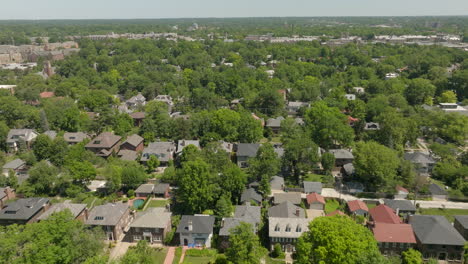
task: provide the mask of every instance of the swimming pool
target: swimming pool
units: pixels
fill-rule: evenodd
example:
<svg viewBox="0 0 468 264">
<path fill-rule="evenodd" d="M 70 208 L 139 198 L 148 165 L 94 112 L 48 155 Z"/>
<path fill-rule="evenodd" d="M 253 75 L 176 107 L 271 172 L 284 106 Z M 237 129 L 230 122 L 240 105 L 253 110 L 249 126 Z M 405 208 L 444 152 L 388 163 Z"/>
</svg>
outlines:
<svg viewBox="0 0 468 264">
<path fill-rule="evenodd" d="M 141 209 L 141 208 L 143 205 L 145 201 L 144 199 L 137 199 L 133 201 L 133 207 L 136 209 Z"/>
</svg>

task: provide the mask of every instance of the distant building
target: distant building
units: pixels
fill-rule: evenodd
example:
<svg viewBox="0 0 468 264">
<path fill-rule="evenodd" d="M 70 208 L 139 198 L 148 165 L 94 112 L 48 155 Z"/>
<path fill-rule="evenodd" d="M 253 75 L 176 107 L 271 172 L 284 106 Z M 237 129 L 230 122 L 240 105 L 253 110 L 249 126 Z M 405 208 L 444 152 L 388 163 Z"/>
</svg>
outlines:
<svg viewBox="0 0 468 264">
<path fill-rule="evenodd" d="M 112 153 L 117 154 L 120 148 L 120 144 L 121 137 L 113 134 L 114 133 L 108 132 L 104 132 L 102 133 L 96 137 L 85 146 L 86 149 L 91 151 L 95 153 L 96 155 L 101 157 L 108 158 Z"/>
<path fill-rule="evenodd" d="M 434 183 L 433 183 L 429 185 L 429 192 L 431 193 L 433 201 L 434 200 L 443 201 L 447 200 L 448 194 L 449 193 L 440 186 Z"/>
<path fill-rule="evenodd" d="M 61 203 L 57 203 L 59 204 L 54 204 L 44 213 L 38 217 L 38 221 L 44 220 L 50 217 L 52 214 L 64 211 L 65 210 L 69 210 L 73 217 L 77 220 L 84 222 L 88 219 L 88 214 L 87 205 L 85 204 Z"/>
<path fill-rule="evenodd" d="M 4 205 L 5 207 L 7 201 L 12 199 L 16 198 L 16 195 L 15 190 L 9 187 L 1 187 L 0 190 L 0 208 L 4 208 Z"/>
<path fill-rule="evenodd" d="M 280 204 L 287 201 L 293 203 L 291 204 L 300 205 L 302 201 L 301 194 L 302 193 L 296 192 L 287 192 L 285 193 L 275 193 L 273 196 L 273 202 L 275 205 Z"/>
<path fill-rule="evenodd" d="M 308 194 L 310 193 L 314 193 L 321 194 L 322 192 L 322 184 L 321 182 L 317 182 L 305 181 L 303 183 L 304 189 L 304 193 Z"/>
<path fill-rule="evenodd" d="M 332 149 L 328 151 L 333 154 L 335 158 L 335 166 L 340 167 L 341 167 L 346 164 L 351 163 L 353 162 L 354 158 L 354 157 L 351 151 L 344 149 Z"/>
<path fill-rule="evenodd" d="M 307 206 L 310 209 L 320 210 L 324 210 L 325 206 L 325 202 L 326 204 L 324 197 L 317 193 L 310 193 L 306 196 Z"/>
<path fill-rule="evenodd" d="M 237 146 L 237 150 L 236 154 L 237 158 L 237 163 L 239 167 L 244 168 L 248 167 L 248 160 L 255 157 L 259 148 L 260 148 L 260 144 L 248 143 L 239 143 Z"/>
<path fill-rule="evenodd" d="M 14 160 L 9 162 L 4 165 L 3 164 L 2 171 L 3 175 L 8 178 L 10 171 L 13 171 L 16 177 L 17 176 L 27 174 L 28 168 L 26 162 L 20 159 L 16 159 Z"/>
<path fill-rule="evenodd" d="M 181 153 L 185 147 L 189 145 L 193 145 L 199 149 L 200 149 L 200 142 L 197 140 L 180 140 L 178 141 L 177 150 L 177 154 Z"/>
<path fill-rule="evenodd" d="M 20 141 L 24 142 L 26 146 L 25 147 L 29 148 L 32 144 L 33 140 L 38 136 L 38 133 L 32 129 L 11 129 L 8 134 L 6 142 L 8 147 L 11 152 L 15 152 L 18 151 Z"/>
<path fill-rule="evenodd" d="M 22 199 L 19 199 L 8 204 L 0 210 L 0 225 L 23 224 L 32 223 L 36 221 L 38 217 L 48 209 L 50 205 L 49 198 L 26 198 Z"/>
<path fill-rule="evenodd" d="M 117 241 L 121 239 L 126 231 L 128 226 L 132 220 L 132 216 L 130 214 L 130 208 L 128 204 L 118 203 L 109 203 L 103 205 L 97 206 L 92 209 L 86 222 L 86 224 L 94 227 L 99 226 L 103 229 L 106 235 L 107 240 L 112 241 Z"/>
<path fill-rule="evenodd" d="M 153 156 L 157 157 L 160 162 L 160 166 L 167 166 L 170 160 L 173 160 L 176 149 L 175 143 L 171 142 L 152 142 L 143 150 L 140 162 L 145 163 L 149 160 L 151 156 Z"/>
<path fill-rule="evenodd" d="M 435 165 L 436 161 L 428 154 L 427 154 L 420 152 L 408 152 L 404 154 L 404 159 L 411 162 L 411 163 L 415 165 L 415 170 L 419 173 L 424 174 L 428 174 L 432 173 L 432 171 Z"/>
<path fill-rule="evenodd" d="M 397 216 L 391 208 L 383 204 L 381 204 L 369 210 L 370 221 L 377 223 L 399 224 L 401 223 L 399 216 Z"/>
<path fill-rule="evenodd" d="M 142 151 L 144 147 L 144 139 L 138 135 L 134 134 L 130 136 L 120 145 L 120 149 L 123 150 L 129 150 L 139 152 L 137 151 Z"/>
<path fill-rule="evenodd" d="M 367 216 L 367 215 L 369 212 L 369 210 L 367 206 L 363 201 L 359 200 L 352 200 L 354 201 L 349 201 L 347 204 L 348 211 L 352 214 L 355 215 Z"/>
</svg>

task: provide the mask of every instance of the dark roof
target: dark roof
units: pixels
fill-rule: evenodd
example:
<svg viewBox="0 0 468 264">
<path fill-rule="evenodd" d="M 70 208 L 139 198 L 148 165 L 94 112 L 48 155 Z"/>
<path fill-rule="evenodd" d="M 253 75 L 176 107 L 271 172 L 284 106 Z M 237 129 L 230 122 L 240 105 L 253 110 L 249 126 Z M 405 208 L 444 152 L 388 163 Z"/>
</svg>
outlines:
<svg viewBox="0 0 468 264">
<path fill-rule="evenodd" d="M 424 153 L 418 152 L 413 152 L 411 153 L 405 153 L 404 155 L 404 159 L 413 162 L 411 163 L 422 164 L 434 164 L 435 162 L 435 160 L 429 155 Z"/>
<path fill-rule="evenodd" d="M 274 204 L 280 204 L 286 201 L 288 201 L 294 204 L 300 205 L 299 204 L 302 202 L 301 193 L 297 192 L 287 192 L 285 193 L 275 193 L 274 196 Z"/>
<path fill-rule="evenodd" d="M 245 222 L 251 224 L 255 233 L 256 227 L 261 221 L 261 206 L 236 206 L 234 217 L 227 218 L 223 218 L 222 226 L 219 232 L 219 236 L 228 236 L 230 233 L 230 229 L 231 229 L 237 226 L 242 222 Z"/>
<path fill-rule="evenodd" d="M 26 165 L 25 161 L 24 161 L 20 159 L 16 159 L 7 163 L 3 166 L 3 169 L 11 169 L 13 170 L 18 169 L 23 166 Z"/>
<path fill-rule="evenodd" d="M 110 148 L 112 147 L 120 141 L 121 137 L 113 134 L 110 132 L 104 132 L 102 133 L 96 137 L 85 146 L 88 148 Z"/>
<path fill-rule="evenodd" d="M 305 213 L 303 209 L 302 208 L 295 205 L 288 201 L 287 201 L 278 205 L 270 207 L 268 210 L 268 217 L 287 218 L 305 218 Z M 299 210 L 299 215 L 297 215 L 297 210 Z"/>
<path fill-rule="evenodd" d="M 440 186 L 434 183 L 433 183 L 429 185 L 429 192 L 433 195 L 447 195 L 447 191 L 445 190 Z"/>
<path fill-rule="evenodd" d="M 423 244 L 448 245 L 464 246 L 465 240 L 448 221 L 444 216 L 434 215 L 414 215 L 410 217 L 409 222 L 411 224 L 415 234 L 418 240 Z"/>
<path fill-rule="evenodd" d="M 72 214 L 74 218 L 78 217 L 86 208 L 87 205 L 85 204 L 62 203 L 61 203 L 57 203 L 59 204 L 54 204 L 45 212 L 38 218 L 38 220 L 42 220 L 46 219 L 52 215 L 52 214 L 63 211 L 68 209 Z"/>
<path fill-rule="evenodd" d="M 136 214 L 135 220 L 131 223 L 130 227 L 145 228 L 158 228 L 167 229 L 168 224 L 171 220 L 172 213 L 166 211 L 165 208 L 159 207 L 155 208 L 149 208 L 145 211 L 141 211 Z"/>
<path fill-rule="evenodd" d="M 183 215 L 177 228 L 177 233 L 194 233 L 209 234 L 213 232 L 213 228 L 215 219 L 213 216 L 205 215 Z M 192 222 L 192 229 L 193 230 L 189 231 L 189 223 L 190 219 Z"/>
<path fill-rule="evenodd" d="M 385 205 L 381 204 L 369 210 L 369 214 L 374 222 L 381 223 L 398 224 L 402 223 L 400 219 L 394 212 L 391 208 Z"/>
<path fill-rule="evenodd" d="M 260 144 L 254 143 L 239 143 L 237 147 L 237 156 L 255 157 L 260 146 Z"/>
<path fill-rule="evenodd" d="M 401 211 L 416 211 L 416 208 L 411 201 L 407 200 L 400 200 L 384 199 L 384 204 L 391 208 L 395 211 L 398 209 Z"/>
<path fill-rule="evenodd" d="M 82 132 L 66 132 L 63 137 L 66 142 L 78 143 L 83 141 L 84 139 L 88 138 L 88 135 Z"/>
<path fill-rule="evenodd" d="M 453 217 L 455 218 L 455 220 L 459 222 L 463 228 L 468 229 L 468 215 L 457 215 Z"/>
<path fill-rule="evenodd" d="M 321 194 L 322 190 L 322 184 L 321 182 L 317 182 L 305 181 L 303 183 L 304 188 L 304 192 L 307 193 L 316 193 Z"/>
<path fill-rule="evenodd" d="M 105 225 L 114 226 L 118 224 L 120 220 L 129 208 L 128 203 L 109 203 L 104 205 L 96 206 L 90 213 L 88 219 L 86 222 L 87 225 Z"/>
<path fill-rule="evenodd" d="M 270 185 L 272 190 L 283 190 L 284 186 L 284 178 L 280 176 L 273 176 L 270 181 Z"/>
<path fill-rule="evenodd" d="M 244 190 L 241 196 L 240 203 L 249 202 L 252 200 L 256 202 L 261 203 L 262 199 L 262 196 L 258 193 L 257 193 L 255 189 L 251 188 L 249 188 Z"/>
<path fill-rule="evenodd" d="M 139 186 L 135 191 L 135 193 L 141 193 L 148 194 L 152 194 L 154 190 L 154 186 L 156 186 L 153 184 L 143 184 Z"/>
<path fill-rule="evenodd" d="M 170 185 L 166 183 L 160 183 L 156 185 L 155 186 L 153 192 L 156 194 L 164 194 L 170 187 Z"/>
<path fill-rule="evenodd" d="M 49 198 L 25 198 L 23 199 L 19 199 L 6 205 L 0 212 L 0 219 L 9 220 L 27 220 L 34 216 L 36 213 L 49 203 Z"/>
<path fill-rule="evenodd" d="M 134 135 L 129 136 L 123 144 L 125 144 L 126 143 L 131 145 L 132 146 L 136 147 L 143 142 L 144 139 L 140 136 L 136 134 L 132 134 Z"/>
</svg>

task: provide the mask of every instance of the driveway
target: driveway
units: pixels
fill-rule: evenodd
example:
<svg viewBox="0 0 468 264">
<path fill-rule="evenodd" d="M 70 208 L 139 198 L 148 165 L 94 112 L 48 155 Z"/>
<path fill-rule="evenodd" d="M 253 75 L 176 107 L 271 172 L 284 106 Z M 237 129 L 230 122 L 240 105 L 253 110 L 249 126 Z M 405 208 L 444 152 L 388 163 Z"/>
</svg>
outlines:
<svg viewBox="0 0 468 264">
<path fill-rule="evenodd" d="M 119 258 L 123 256 L 127 251 L 130 246 L 136 246 L 136 243 L 122 242 L 117 242 L 115 247 L 111 249 L 109 258 L 111 259 L 109 260 L 114 260 Z"/>
</svg>

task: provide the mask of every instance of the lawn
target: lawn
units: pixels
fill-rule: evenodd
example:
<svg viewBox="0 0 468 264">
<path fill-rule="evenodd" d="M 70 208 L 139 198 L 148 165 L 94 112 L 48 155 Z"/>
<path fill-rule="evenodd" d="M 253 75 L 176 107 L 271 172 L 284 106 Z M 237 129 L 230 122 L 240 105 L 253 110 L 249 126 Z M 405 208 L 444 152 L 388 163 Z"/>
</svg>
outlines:
<svg viewBox="0 0 468 264">
<path fill-rule="evenodd" d="M 153 263 L 164 263 L 165 258 L 168 250 L 167 248 L 154 248 L 154 251 L 152 255 Z"/>
<path fill-rule="evenodd" d="M 175 253 L 174 258 L 172 264 L 178 264 L 180 260 L 182 253 L 182 249 L 183 248 L 179 247 L 175 249 Z"/>
<path fill-rule="evenodd" d="M 215 257 L 201 257 L 189 256 L 185 256 L 183 263 L 184 264 L 207 264 L 216 259 Z"/>
<path fill-rule="evenodd" d="M 169 200 L 151 200 L 148 205 L 147 207 L 165 207 L 169 202 Z"/>
<path fill-rule="evenodd" d="M 421 208 L 420 207 L 419 212 L 421 215 L 442 215 L 446 217 L 450 222 L 453 222 L 454 220 L 454 215 L 468 215 L 468 210 L 466 209 L 444 209 L 434 208 L 426 209 Z"/>
<path fill-rule="evenodd" d="M 269 257 L 268 256 L 265 260 L 265 264 L 283 264 L 285 263 L 284 259 L 276 259 Z"/>
<path fill-rule="evenodd" d="M 370 209 L 371 209 L 377 206 L 377 204 L 373 203 L 366 203 L 366 204 L 369 210 Z"/>
<path fill-rule="evenodd" d="M 339 209 L 340 207 L 340 205 L 338 201 L 333 199 L 329 200 L 326 200 L 325 209 L 325 213 L 327 214 Z"/>
</svg>

